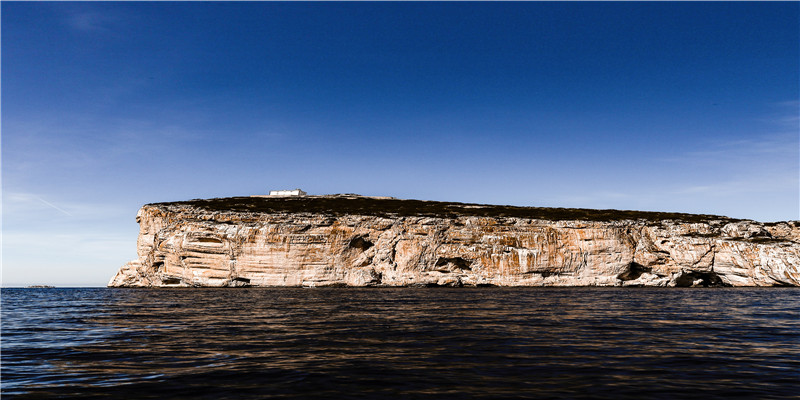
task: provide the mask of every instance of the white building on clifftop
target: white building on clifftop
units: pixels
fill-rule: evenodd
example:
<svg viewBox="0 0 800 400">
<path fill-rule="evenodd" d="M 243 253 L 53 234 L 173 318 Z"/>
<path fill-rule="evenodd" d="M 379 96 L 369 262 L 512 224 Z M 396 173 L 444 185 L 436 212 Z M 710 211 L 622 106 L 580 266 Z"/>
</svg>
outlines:
<svg viewBox="0 0 800 400">
<path fill-rule="evenodd" d="M 299 189 L 289 190 L 272 190 L 269 192 L 269 196 L 304 196 L 308 194 L 304 191 L 298 188 Z"/>
</svg>

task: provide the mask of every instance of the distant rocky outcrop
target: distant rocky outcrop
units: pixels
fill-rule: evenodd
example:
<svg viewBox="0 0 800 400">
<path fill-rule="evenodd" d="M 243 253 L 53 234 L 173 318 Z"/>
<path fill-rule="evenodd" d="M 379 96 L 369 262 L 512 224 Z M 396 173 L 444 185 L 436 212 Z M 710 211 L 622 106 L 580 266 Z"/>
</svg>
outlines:
<svg viewBox="0 0 800 400">
<path fill-rule="evenodd" d="M 800 286 L 800 221 L 765 223 L 706 215 L 628 211 L 496 206 L 340 195 L 273 198 L 263 197 L 239 197 L 143 205 L 136 218 L 141 227 L 137 244 L 139 258 L 124 265 L 109 283 L 111 287 L 352 286 L 766 286 Z"/>
</svg>

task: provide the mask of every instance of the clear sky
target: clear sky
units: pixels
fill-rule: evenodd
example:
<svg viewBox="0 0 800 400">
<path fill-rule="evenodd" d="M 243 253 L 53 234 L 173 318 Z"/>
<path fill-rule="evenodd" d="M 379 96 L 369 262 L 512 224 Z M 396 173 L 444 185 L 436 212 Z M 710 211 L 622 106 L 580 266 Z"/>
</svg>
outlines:
<svg viewBox="0 0 800 400">
<path fill-rule="evenodd" d="M 104 286 L 122 264 L 136 257 L 136 211 L 144 203 L 267 193 L 269 189 L 302 188 L 311 194 L 354 193 L 421 199 L 534 206 L 632 209 L 716 214 L 764 221 L 799 219 L 799 145 L 800 3 L 594 3 L 360 3 L 156 3 L 2 2 L 2 277 L 4 286 L 39 284 Z"/>
</svg>

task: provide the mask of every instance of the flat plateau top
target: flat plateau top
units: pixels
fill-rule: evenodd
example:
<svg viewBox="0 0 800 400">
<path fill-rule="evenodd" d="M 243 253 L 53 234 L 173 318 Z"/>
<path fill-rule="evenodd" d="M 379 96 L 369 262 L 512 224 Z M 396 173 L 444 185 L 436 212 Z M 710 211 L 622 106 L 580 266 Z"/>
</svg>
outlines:
<svg viewBox="0 0 800 400">
<path fill-rule="evenodd" d="M 258 196 L 200 199 L 176 202 L 154 203 L 149 206 L 188 206 L 211 212 L 279 213 L 309 213 L 335 215 L 369 215 L 385 217 L 403 217 L 408 216 L 452 218 L 466 216 L 489 217 L 507 217 L 558 221 L 563 220 L 606 221 L 637 220 L 655 221 L 672 220 L 692 223 L 716 220 L 727 222 L 733 222 L 738 220 L 722 216 L 696 214 L 618 210 L 604 210 L 565 208 L 524 207 L 504 205 L 488 205 L 433 201 L 409 200 L 381 197 L 372 197 L 353 195 L 325 195 L 323 196 Z"/>
</svg>

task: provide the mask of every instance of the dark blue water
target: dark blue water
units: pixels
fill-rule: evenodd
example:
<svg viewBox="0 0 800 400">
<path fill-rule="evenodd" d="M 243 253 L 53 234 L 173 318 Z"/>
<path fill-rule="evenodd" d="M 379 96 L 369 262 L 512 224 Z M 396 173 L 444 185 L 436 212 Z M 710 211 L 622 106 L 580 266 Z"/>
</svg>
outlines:
<svg viewBox="0 0 800 400">
<path fill-rule="evenodd" d="M 2 289 L 2 394 L 4 398 L 303 398 L 454 398 L 800 398 L 800 288 L 733 289 L 539 288 L 265 289 Z"/>
</svg>

